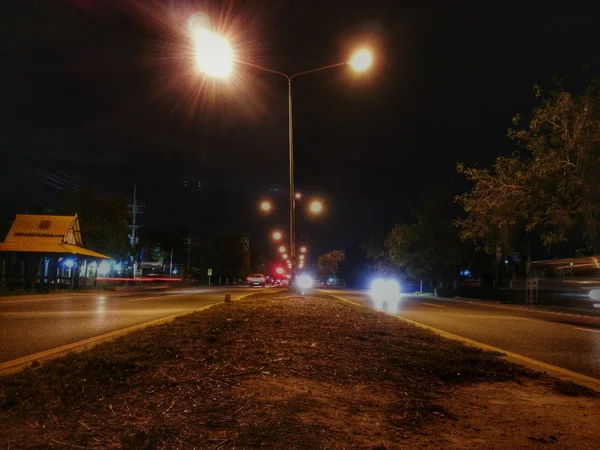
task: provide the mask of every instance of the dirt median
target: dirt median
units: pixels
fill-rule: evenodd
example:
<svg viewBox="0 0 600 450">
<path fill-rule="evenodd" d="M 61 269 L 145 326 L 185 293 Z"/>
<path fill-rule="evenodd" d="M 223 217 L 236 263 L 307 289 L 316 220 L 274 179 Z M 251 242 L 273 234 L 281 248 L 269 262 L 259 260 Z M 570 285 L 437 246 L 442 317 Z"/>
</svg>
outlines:
<svg viewBox="0 0 600 450">
<path fill-rule="evenodd" d="M 288 293 L 258 294 L 239 302 L 224 304 L 165 325 L 140 331 L 81 354 L 73 355 L 0 380 L 0 448 L 126 448 L 130 449 L 187 448 L 218 449 L 232 448 L 328 449 L 461 448 L 596 448 L 600 435 L 600 401 L 593 392 L 553 380 L 504 362 L 495 355 L 464 346 L 379 313 L 323 297 L 295 296 Z"/>
</svg>

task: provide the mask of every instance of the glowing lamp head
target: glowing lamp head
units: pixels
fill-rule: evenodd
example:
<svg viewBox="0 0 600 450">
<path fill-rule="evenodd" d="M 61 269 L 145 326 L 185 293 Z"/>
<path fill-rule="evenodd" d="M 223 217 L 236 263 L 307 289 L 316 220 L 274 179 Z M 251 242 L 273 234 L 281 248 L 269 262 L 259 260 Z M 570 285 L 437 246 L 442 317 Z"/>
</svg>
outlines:
<svg viewBox="0 0 600 450">
<path fill-rule="evenodd" d="M 279 250 L 280 253 L 285 253 L 286 249 L 285 246 L 281 245 L 283 246 L 280 246 L 278 250 Z"/>
<path fill-rule="evenodd" d="M 262 203 L 261 201 L 260 208 L 261 210 L 267 212 L 271 210 L 272 208 L 272 206 L 270 202 L 268 201 L 263 201 Z"/>
<path fill-rule="evenodd" d="M 217 78 L 227 78 L 230 74 L 233 68 L 234 54 L 233 49 L 227 38 L 212 31 L 210 27 L 210 22 L 207 16 L 203 14 L 195 14 L 189 19 L 188 24 L 194 46 L 194 53 L 196 65 L 199 71 L 204 73 L 209 76 Z"/>
<path fill-rule="evenodd" d="M 304 260 L 305 259 L 305 255 L 301 254 L 299 257 L 300 260 Z"/>
<path fill-rule="evenodd" d="M 296 192 L 295 194 L 295 198 L 298 199 L 298 200 L 302 198 L 302 194 L 300 192 Z"/>
<path fill-rule="evenodd" d="M 321 213 L 323 209 L 323 205 L 322 202 L 318 201 L 312 201 L 310 205 L 310 211 L 315 214 Z"/>
<path fill-rule="evenodd" d="M 288 255 L 286 254 L 284 254 L 282 255 L 283 259 L 287 260 L 288 259 Z"/>
<path fill-rule="evenodd" d="M 355 71 L 360 72 L 366 71 L 372 64 L 373 60 L 373 56 L 371 51 L 367 49 L 361 49 L 356 52 L 352 57 L 349 63 L 350 65 Z"/>
<path fill-rule="evenodd" d="M 281 267 L 277 267 L 275 272 L 279 275 L 283 275 L 284 273 L 284 269 Z"/>
<path fill-rule="evenodd" d="M 300 252 L 302 253 L 306 253 L 307 252 L 307 248 L 304 246 L 300 248 Z"/>
<path fill-rule="evenodd" d="M 280 231 L 277 231 L 273 232 L 272 236 L 274 240 L 278 241 L 282 239 L 282 233 Z"/>
</svg>

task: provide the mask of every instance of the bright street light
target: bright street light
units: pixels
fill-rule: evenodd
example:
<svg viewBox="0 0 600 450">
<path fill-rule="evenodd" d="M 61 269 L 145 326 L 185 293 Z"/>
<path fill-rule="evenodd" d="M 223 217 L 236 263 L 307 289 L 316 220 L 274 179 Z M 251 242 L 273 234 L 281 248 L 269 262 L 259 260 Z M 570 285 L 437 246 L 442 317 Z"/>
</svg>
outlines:
<svg viewBox="0 0 600 450">
<path fill-rule="evenodd" d="M 302 193 L 298 192 L 295 193 L 295 198 L 299 200 L 300 199 L 302 198 Z"/>
<path fill-rule="evenodd" d="M 350 65 L 355 71 L 360 72 L 366 71 L 372 64 L 373 58 L 372 51 L 365 49 L 361 49 L 354 54 L 351 59 L 349 63 Z"/>
<path fill-rule="evenodd" d="M 287 254 L 283 254 L 282 257 L 283 259 L 287 260 L 288 259 L 288 255 Z"/>
<path fill-rule="evenodd" d="M 260 205 L 260 209 L 263 211 L 267 212 L 271 210 L 272 209 L 272 205 L 271 202 L 267 201 L 262 201 Z"/>
<path fill-rule="evenodd" d="M 233 68 L 234 52 L 232 47 L 227 38 L 216 33 L 211 30 L 208 17 L 202 14 L 195 14 L 190 19 L 188 23 L 192 37 L 196 65 L 199 71 L 215 78 L 228 78 Z"/>
<path fill-rule="evenodd" d="M 305 255 L 303 254 L 302 253 L 299 257 L 300 260 L 304 260 L 305 259 Z"/>
<path fill-rule="evenodd" d="M 306 253 L 307 251 L 307 247 L 304 246 L 300 248 L 300 252 L 302 253 Z"/>
<path fill-rule="evenodd" d="M 286 249 L 285 246 L 281 245 L 283 246 L 280 246 L 278 250 L 279 250 L 280 253 L 285 253 Z"/>
<path fill-rule="evenodd" d="M 275 231 L 274 233 L 273 231 L 272 238 L 277 241 L 278 241 L 282 239 L 282 233 L 279 231 Z"/>
<path fill-rule="evenodd" d="M 321 212 L 323 208 L 323 206 L 322 202 L 318 201 L 312 201 L 310 205 L 310 211 L 313 213 L 317 214 Z"/>
</svg>

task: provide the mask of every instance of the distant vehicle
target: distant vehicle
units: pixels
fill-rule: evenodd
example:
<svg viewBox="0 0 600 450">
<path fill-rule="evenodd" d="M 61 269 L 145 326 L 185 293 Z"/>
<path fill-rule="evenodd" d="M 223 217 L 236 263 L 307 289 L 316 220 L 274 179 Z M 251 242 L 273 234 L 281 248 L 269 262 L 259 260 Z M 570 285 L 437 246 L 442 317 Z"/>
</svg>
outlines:
<svg viewBox="0 0 600 450">
<path fill-rule="evenodd" d="M 265 287 L 266 283 L 266 279 L 264 275 L 262 274 L 254 274 L 247 277 L 247 282 L 248 286 L 252 287 L 257 286 Z"/>
</svg>

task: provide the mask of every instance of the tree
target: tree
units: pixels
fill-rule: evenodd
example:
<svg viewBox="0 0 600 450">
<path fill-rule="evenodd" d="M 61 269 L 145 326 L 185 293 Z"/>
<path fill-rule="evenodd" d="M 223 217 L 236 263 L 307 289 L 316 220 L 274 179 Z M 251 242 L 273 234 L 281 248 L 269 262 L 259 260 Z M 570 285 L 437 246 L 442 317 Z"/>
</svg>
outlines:
<svg viewBox="0 0 600 450">
<path fill-rule="evenodd" d="M 340 265 L 345 259 L 345 252 L 342 250 L 333 250 L 325 254 L 318 257 L 317 262 L 317 266 L 320 272 L 325 276 L 330 276 L 335 277 L 338 271 Z"/>
<path fill-rule="evenodd" d="M 370 272 L 383 275 L 394 272 L 394 267 L 390 264 L 388 253 L 385 244 L 385 235 L 373 235 L 366 238 L 364 242 L 360 246 L 360 248 L 364 253 L 365 258 L 368 262 L 368 268 Z"/>
<path fill-rule="evenodd" d="M 115 258 L 125 257 L 129 251 L 128 238 L 128 227 L 129 213 L 126 199 L 120 196 L 104 197 L 98 196 L 92 187 L 86 187 L 78 190 L 63 192 L 60 201 L 59 211 L 64 214 L 78 214 L 81 228 L 84 246 Z"/>
<path fill-rule="evenodd" d="M 491 170 L 467 167 L 462 164 L 458 164 L 458 171 L 474 184 L 471 190 L 456 199 L 468 214 L 467 218 L 458 222 L 462 229 L 461 235 L 463 239 L 476 241 L 490 252 L 497 246 L 507 247 L 509 235 L 518 230 L 539 234 L 543 244 L 548 248 L 576 237 L 595 254 L 600 250 L 600 142 L 600 86 L 596 79 L 579 95 L 574 96 L 558 86 L 558 90 L 544 97 L 539 86 L 535 87 L 536 96 L 540 101 L 526 127 L 510 129 L 508 135 L 521 149 L 511 156 L 497 158 Z M 513 121 L 516 127 L 521 122 L 518 115 Z"/>
<path fill-rule="evenodd" d="M 452 197 L 442 191 L 431 193 L 425 197 L 419 209 L 414 212 L 416 223 L 395 225 L 386 238 L 385 245 L 389 262 L 410 277 L 417 280 L 424 279 L 437 280 L 454 277 L 457 268 L 466 258 L 468 251 L 467 246 L 461 244 L 457 229 L 453 222 Z"/>
</svg>

